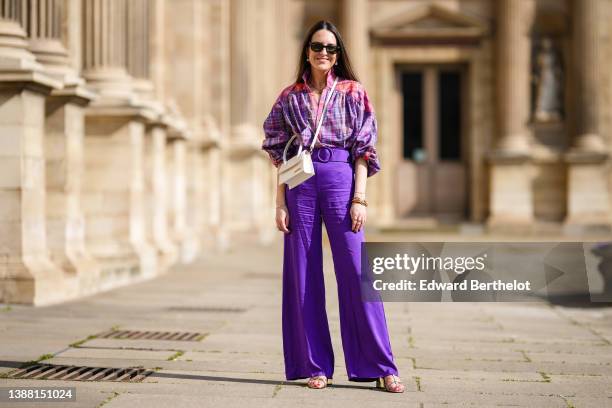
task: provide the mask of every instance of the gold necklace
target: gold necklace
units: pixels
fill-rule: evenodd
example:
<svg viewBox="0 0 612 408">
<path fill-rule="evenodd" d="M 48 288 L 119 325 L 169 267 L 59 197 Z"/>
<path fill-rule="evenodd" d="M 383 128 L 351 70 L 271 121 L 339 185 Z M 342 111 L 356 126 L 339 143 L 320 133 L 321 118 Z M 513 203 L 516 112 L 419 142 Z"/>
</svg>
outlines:
<svg viewBox="0 0 612 408">
<path fill-rule="evenodd" d="M 311 89 L 312 89 L 317 92 L 315 93 L 321 94 L 325 88 L 325 86 L 324 86 L 320 89 L 316 88 L 312 83 L 310 85 Z"/>
</svg>

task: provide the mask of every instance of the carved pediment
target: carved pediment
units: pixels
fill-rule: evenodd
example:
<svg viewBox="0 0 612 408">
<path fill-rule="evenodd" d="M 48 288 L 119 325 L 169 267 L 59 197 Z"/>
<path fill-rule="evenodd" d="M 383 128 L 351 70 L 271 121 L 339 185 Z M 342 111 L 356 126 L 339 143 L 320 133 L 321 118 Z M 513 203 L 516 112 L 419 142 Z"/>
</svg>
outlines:
<svg viewBox="0 0 612 408">
<path fill-rule="evenodd" d="M 374 39 L 385 42 L 422 41 L 445 41 L 454 42 L 477 41 L 489 31 L 486 22 L 473 16 L 439 5 L 431 4 L 416 6 L 397 15 L 380 22 L 372 28 L 371 33 Z"/>
</svg>

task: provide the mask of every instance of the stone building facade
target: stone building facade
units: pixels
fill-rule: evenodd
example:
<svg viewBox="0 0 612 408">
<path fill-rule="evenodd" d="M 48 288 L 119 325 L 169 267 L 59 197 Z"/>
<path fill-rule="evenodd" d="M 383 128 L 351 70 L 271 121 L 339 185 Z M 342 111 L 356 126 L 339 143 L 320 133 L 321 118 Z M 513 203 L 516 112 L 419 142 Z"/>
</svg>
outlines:
<svg viewBox="0 0 612 408">
<path fill-rule="evenodd" d="M 275 171 L 261 147 L 263 122 L 280 90 L 294 80 L 300 44 L 306 29 L 318 19 L 330 19 L 340 27 L 359 75 L 373 100 L 379 127 L 378 149 L 383 171 L 368 181 L 369 225 L 387 229 L 474 223 L 492 231 L 579 236 L 589 231 L 611 231 L 612 71 L 606 68 L 612 60 L 609 22 L 612 17 L 611 0 L 0 0 L 0 302 L 46 304 L 69 299 L 156 276 L 178 262 L 189 262 L 202 253 L 227 248 L 237 236 L 247 234 L 265 242 L 273 238 Z"/>
</svg>

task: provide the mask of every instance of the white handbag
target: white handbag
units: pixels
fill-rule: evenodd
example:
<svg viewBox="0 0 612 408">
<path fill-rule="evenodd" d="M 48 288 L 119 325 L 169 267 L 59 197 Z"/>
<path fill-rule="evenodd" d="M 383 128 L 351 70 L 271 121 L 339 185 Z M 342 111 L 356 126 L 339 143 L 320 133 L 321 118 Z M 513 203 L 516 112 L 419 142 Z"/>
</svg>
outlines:
<svg viewBox="0 0 612 408">
<path fill-rule="evenodd" d="M 328 103 L 335 89 L 338 78 L 336 78 L 331 89 L 327 95 L 323 109 L 313 140 L 309 149 L 304 150 L 300 142 L 298 153 L 288 161 L 286 157 L 288 149 L 292 142 L 297 137 L 296 133 L 291 137 L 287 143 L 283 152 L 283 163 L 279 168 L 279 185 L 285 183 L 291 189 L 305 181 L 314 175 L 314 167 L 312 162 L 311 153 L 316 143 L 326 111 Z"/>
</svg>

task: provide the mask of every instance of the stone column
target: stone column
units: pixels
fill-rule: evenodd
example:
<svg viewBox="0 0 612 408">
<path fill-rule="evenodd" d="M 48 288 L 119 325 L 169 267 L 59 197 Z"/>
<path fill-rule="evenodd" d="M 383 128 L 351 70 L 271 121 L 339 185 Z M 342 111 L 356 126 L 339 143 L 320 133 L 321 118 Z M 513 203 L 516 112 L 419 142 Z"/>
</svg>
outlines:
<svg viewBox="0 0 612 408">
<path fill-rule="evenodd" d="M 382 166 L 387 169 L 374 176 L 372 181 L 367 180 L 367 191 L 368 201 L 372 202 L 372 211 L 368 209 L 372 222 L 379 226 L 389 226 L 395 224 L 397 219 L 396 202 L 396 170 L 399 164 L 400 157 L 397 153 L 401 147 L 400 142 L 401 136 L 396 138 L 380 137 L 377 143 L 377 151 L 381 159 Z M 374 107 L 382 106 L 382 101 L 390 101 L 391 106 L 401 106 L 402 100 L 401 90 L 393 84 L 394 73 L 396 69 L 393 59 L 383 50 L 378 48 L 372 51 L 376 54 L 374 58 L 378 65 L 372 81 L 378 91 L 372 96 L 376 98 Z M 401 135 L 402 129 L 394 127 L 395 121 L 384 120 L 384 112 L 378 112 L 380 131 L 391 134 Z"/>
<path fill-rule="evenodd" d="M 168 165 L 167 178 L 170 198 L 168 212 L 169 216 L 170 234 L 172 240 L 178 248 L 180 254 L 185 241 L 186 231 L 186 204 L 187 194 L 185 174 L 186 168 L 186 153 L 187 139 L 179 127 L 169 129 L 166 157 Z"/>
<path fill-rule="evenodd" d="M 150 46 L 151 24 L 153 20 L 151 4 L 150 0 L 128 0 L 127 5 L 127 28 L 126 35 L 128 44 L 126 61 L 128 74 L 130 75 L 132 89 L 135 94 L 134 104 L 148 110 L 151 116 L 156 117 L 154 121 L 145 119 L 146 124 L 156 123 L 163 110 L 162 104 L 155 99 L 153 84 L 150 78 Z M 140 253 L 141 261 L 149 264 L 150 275 L 157 274 L 157 252 L 152 231 L 154 207 L 157 203 L 151 200 L 152 192 L 151 183 L 151 171 L 146 171 L 152 162 L 153 142 L 150 138 L 151 133 L 145 131 L 145 136 L 143 141 L 142 176 L 142 189 L 133 191 L 134 201 L 133 201 L 136 219 L 140 218 L 140 222 L 134 222 L 133 239 Z"/>
<path fill-rule="evenodd" d="M 341 0 L 340 20 L 341 22 L 342 35 L 358 77 L 362 83 L 367 85 L 367 80 L 369 69 L 369 47 L 368 0 Z"/>
<path fill-rule="evenodd" d="M 257 12 L 256 3 L 248 0 L 232 0 L 230 4 L 231 18 L 231 79 L 230 83 L 231 95 L 231 133 L 227 160 L 231 161 L 231 169 L 224 170 L 228 177 L 223 181 L 231 186 L 242 186 L 244 195 L 242 200 L 231 200 L 227 203 L 230 212 L 231 228 L 236 231 L 255 232 L 262 238 L 262 228 L 266 228 L 263 216 L 268 214 L 261 210 L 265 204 L 262 194 L 266 181 L 262 175 L 260 162 L 265 159 L 261 149 L 261 141 L 262 133 L 258 130 L 260 126 L 256 120 L 256 104 L 259 103 L 256 83 L 259 79 L 256 74 L 256 46 L 259 35 L 250 18 Z"/>
<path fill-rule="evenodd" d="M 83 39 L 83 26 L 82 21 L 84 2 L 81 0 L 64 0 L 63 7 L 64 19 L 61 30 L 62 42 L 67 50 L 70 67 L 75 71 L 80 74 L 82 70 L 82 63 L 83 49 L 82 45 Z M 77 24 L 71 23 L 69 22 L 80 21 L 81 23 Z"/>
<path fill-rule="evenodd" d="M 45 138 L 46 179 L 47 203 L 46 207 L 47 231 L 49 250 L 52 260 L 67 273 L 77 275 L 79 282 L 79 294 L 95 293 L 98 289 L 99 277 L 99 267 L 85 246 L 85 218 L 82 210 L 81 197 L 82 176 L 84 169 L 83 163 L 84 147 L 84 108 L 94 96 L 79 87 L 55 91 L 47 98 L 46 105 Z"/>
<path fill-rule="evenodd" d="M 607 149 L 600 132 L 599 124 L 600 112 L 600 97 L 599 90 L 601 83 L 600 66 L 602 62 L 600 52 L 602 40 L 599 35 L 599 17 L 602 11 L 601 0 L 571 0 L 572 28 L 572 69 L 575 75 L 574 83 L 576 132 L 571 148 L 566 155 L 568 166 L 568 201 L 566 223 L 566 232 L 583 232 L 591 229 L 607 231 L 612 230 L 612 220 L 610 214 L 610 206 L 608 176 L 610 170 Z"/>
<path fill-rule="evenodd" d="M 153 84 L 151 80 L 150 64 L 151 60 L 149 40 L 151 35 L 152 10 L 150 0 L 129 0 L 127 12 L 128 24 L 127 34 L 130 47 L 128 51 L 127 64 L 128 72 L 133 79 L 132 83 L 134 91 L 142 98 L 148 100 L 152 100 L 154 96 Z"/>
<path fill-rule="evenodd" d="M 24 82 L 20 84 L 14 83 L 12 90 L 5 76 L 0 73 L 0 82 L 3 86 L 0 95 L 3 102 L 0 106 L 0 177 L 0 301 L 8 303 L 22 303 L 45 304 L 64 300 L 77 295 L 78 285 L 77 278 L 66 274 L 50 261 L 48 254 L 46 203 L 44 128 L 45 95 L 41 91 L 50 92 L 49 86 L 39 83 L 31 83 L 24 78 Z M 25 86 L 31 87 L 37 91 L 31 90 Z"/>
<path fill-rule="evenodd" d="M 148 139 L 151 141 L 150 149 L 151 161 L 150 174 L 152 191 L 149 200 L 155 205 L 151 205 L 152 219 L 152 231 L 153 241 L 160 255 L 159 260 L 159 266 L 160 272 L 166 271 L 168 267 L 176 262 L 178 250 L 172 241 L 170 236 L 168 216 L 171 195 L 168 186 L 167 176 L 169 172 L 169 168 L 166 163 L 167 137 L 167 125 L 161 122 L 152 125 L 149 131 Z"/>
<path fill-rule="evenodd" d="M 78 283 L 74 276 L 66 276 L 50 259 L 48 253 L 46 215 L 45 149 L 44 142 L 45 99 L 52 90 L 62 88 L 62 83 L 41 72 L 42 68 L 28 48 L 24 20 L 27 15 L 27 3 L 19 0 L 5 0 L 0 5 L 0 61 L 0 100 L 0 157 L 0 302 L 46 304 L 76 296 Z"/>
<path fill-rule="evenodd" d="M 171 115 L 164 111 L 159 120 L 152 123 L 148 127 L 146 144 L 151 166 L 148 176 L 151 190 L 149 209 L 151 215 L 152 241 L 158 252 L 158 273 L 163 273 L 178 260 L 178 248 L 172 240 L 172 229 L 169 218 L 172 201 L 170 178 L 172 163 L 167 156 L 169 134 L 172 121 Z M 174 42 L 167 38 L 174 28 L 170 25 L 166 28 L 167 10 L 167 0 L 149 0 L 144 6 L 149 8 L 150 19 L 147 33 L 150 37 L 148 44 L 150 48 L 148 56 L 150 62 L 147 66 L 145 74 L 143 69 L 131 68 L 130 73 L 136 76 L 136 90 L 141 96 L 146 97 L 141 90 L 144 82 L 139 77 L 146 74 L 153 86 L 153 93 L 156 101 L 166 101 L 166 72 L 172 68 L 171 63 L 166 57 L 166 44 Z M 170 85 L 169 92 L 173 89 Z"/>
<path fill-rule="evenodd" d="M 165 27 L 166 7 L 166 0 L 150 0 L 151 17 L 150 44 L 150 61 L 149 68 L 150 78 L 153 84 L 156 100 L 165 101 L 165 80 L 164 78 L 166 66 L 165 51 L 166 45 L 166 31 Z"/>
<path fill-rule="evenodd" d="M 224 251 L 229 248 L 230 240 L 229 228 L 231 217 L 231 212 L 229 206 L 232 196 L 229 173 L 229 163 L 231 159 L 229 152 L 230 120 L 231 107 L 230 88 L 231 81 L 230 64 L 231 51 L 230 40 L 230 2 L 223 0 L 217 0 L 210 3 L 210 15 L 211 23 L 210 35 L 211 49 L 209 53 L 213 66 L 218 68 L 218 73 L 210 78 L 211 88 L 211 98 L 216 102 L 210 105 L 212 118 L 213 131 L 218 131 L 213 138 L 217 139 L 218 149 L 211 150 L 216 153 L 212 159 L 206 163 L 218 163 L 212 170 L 217 174 L 218 185 L 217 195 L 219 210 L 216 243 L 218 249 Z"/>
<path fill-rule="evenodd" d="M 290 6 L 287 2 L 276 0 L 262 0 L 257 3 L 257 14 L 256 19 L 258 28 L 257 33 L 257 43 L 264 43 L 273 45 L 266 49 L 258 50 L 257 59 L 253 78 L 266 78 L 266 81 L 256 81 L 255 128 L 259 141 L 263 140 L 264 136 L 262 126 L 263 122 L 269 113 L 272 105 L 280 91 L 296 79 L 284 76 L 286 66 L 291 65 L 295 69 L 295 61 L 290 61 L 290 58 L 277 59 L 278 49 L 286 50 L 286 55 L 293 55 L 286 33 L 295 27 L 290 20 L 290 14 L 286 11 Z M 274 239 L 279 237 L 279 233 L 274 224 L 277 170 L 270 162 L 269 157 L 263 150 L 259 150 L 259 159 L 253 162 L 253 173 L 258 175 L 257 188 L 254 192 L 253 200 L 256 204 L 259 214 L 255 214 L 259 242 L 264 245 L 271 243 Z M 268 62 L 276 59 L 279 63 L 271 64 Z M 272 20 L 276 24 L 269 24 Z"/>
<path fill-rule="evenodd" d="M 510 229 L 529 230 L 533 224 L 533 213 L 532 170 L 529 151 L 530 147 L 530 132 L 527 126 L 529 118 L 530 95 L 529 91 L 530 57 L 531 48 L 530 31 L 534 19 L 535 5 L 533 0 L 501 0 L 496 3 L 497 7 L 497 45 L 497 136 L 494 149 L 490 156 L 490 215 L 488 221 L 489 228 L 506 230 Z"/>
<path fill-rule="evenodd" d="M 96 103 L 124 103 L 133 99 L 131 80 L 127 72 L 127 0 L 88 0 L 83 2 L 83 75 L 91 87 L 102 96 Z"/>
<path fill-rule="evenodd" d="M 227 93 L 219 94 L 220 85 L 227 81 L 229 67 L 228 58 L 224 58 L 229 52 L 228 40 L 229 28 L 225 21 L 227 4 L 219 1 L 210 1 L 203 4 L 202 17 L 203 30 L 200 51 L 204 57 L 202 63 L 201 74 L 204 79 L 202 93 L 202 136 L 200 150 L 202 179 L 198 183 L 198 188 L 202 188 L 201 204 L 198 210 L 202 219 L 202 224 L 200 234 L 201 246 L 208 251 L 222 248 L 222 234 L 220 222 L 222 174 L 221 169 L 222 164 L 220 142 L 221 134 L 219 126 L 221 116 L 219 113 L 229 107 Z"/>
<path fill-rule="evenodd" d="M 132 52 L 135 46 L 130 43 L 133 38 L 128 36 L 128 2 L 124 0 L 88 0 L 83 3 L 83 75 L 100 96 L 88 108 L 86 114 L 86 157 L 84 193 L 84 205 L 87 222 L 87 242 L 93 255 L 103 264 L 102 279 L 104 288 L 126 283 L 138 277 L 149 277 L 156 274 L 156 255 L 154 249 L 146 239 L 144 207 L 144 147 L 145 127 L 159 116 L 155 110 L 140 103 L 133 90 L 132 78 L 128 74 L 128 54 L 136 73 L 145 62 L 137 62 L 139 55 Z M 134 5 L 129 5 L 133 16 L 138 14 L 138 8 Z"/>
<path fill-rule="evenodd" d="M 62 41 L 62 26 L 64 19 L 65 5 L 73 6 L 61 0 L 27 0 L 28 12 L 24 19 L 25 25 L 29 39 L 29 48 L 48 73 L 61 80 L 67 85 L 82 84 L 83 81 L 71 66 L 67 51 Z"/>
<path fill-rule="evenodd" d="M 81 207 L 81 175 L 83 171 L 82 156 L 83 158 L 84 107 L 96 96 L 83 87 L 84 82 L 70 64 L 67 51 L 62 43 L 61 34 L 62 22 L 68 20 L 63 6 L 74 7 L 74 3 L 67 3 L 57 0 L 27 0 L 27 11 L 23 20 L 29 39 L 29 48 L 43 66 L 46 73 L 61 81 L 64 85 L 62 89 L 52 91 L 46 99 L 45 144 L 47 205 L 46 212 L 48 245 L 51 259 L 70 276 L 76 276 L 79 281 L 79 292 L 83 294 L 95 292 L 99 271 L 95 262 L 86 249 L 84 239 L 84 219 Z"/>
<path fill-rule="evenodd" d="M 205 193 L 205 189 L 209 187 L 204 173 L 202 145 L 201 140 L 193 139 L 187 142 L 185 148 L 185 177 L 186 203 L 185 213 L 187 232 L 190 238 L 183 243 L 181 254 L 181 261 L 184 263 L 189 263 L 196 259 L 197 255 L 202 249 L 201 240 L 204 235 L 203 223 L 204 215 L 203 208 L 206 200 Z"/>
<path fill-rule="evenodd" d="M 205 232 L 202 238 L 204 247 L 219 250 L 223 250 L 222 233 L 222 198 L 221 194 L 223 182 L 221 170 L 222 168 L 221 156 L 222 152 L 220 147 L 221 133 L 212 117 L 208 117 L 205 124 L 206 134 L 206 140 L 201 147 L 201 153 L 203 157 L 202 171 L 206 181 L 204 202 L 201 210 L 204 218 L 204 227 Z"/>
<path fill-rule="evenodd" d="M 256 97 L 256 79 L 254 75 L 256 54 L 256 30 L 251 20 L 256 11 L 256 4 L 248 0 L 231 0 L 230 6 L 231 14 L 231 20 L 230 24 L 231 30 L 231 54 L 230 59 L 231 81 L 230 85 L 231 97 L 231 112 L 232 138 L 246 139 L 247 143 L 253 138 L 253 126 L 255 121 Z"/>
<path fill-rule="evenodd" d="M 166 87 L 172 95 L 172 99 L 176 101 L 176 111 L 182 114 L 193 136 L 184 147 L 181 142 L 173 143 L 175 147 L 182 146 L 185 162 L 180 162 L 182 186 L 186 189 L 180 213 L 182 218 L 179 235 L 183 241 L 179 245 L 180 260 L 186 263 L 191 261 L 200 247 L 201 232 L 198 218 L 200 217 L 202 200 L 197 200 L 194 188 L 200 183 L 205 183 L 205 180 L 195 178 L 200 170 L 196 164 L 197 160 L 193 153 L 200 150 L 196 146 L 204 139 L 203 118 L 207 110 L 206 106 L 210 98 L 206 97 L 207 82 L 211 77 L 205 72 L 206 38 L 204 34 L 207 26 L 203 20 L 208 8 L 207 3 L 199 0 L 177 0 L 172 2 L 173 7 L 167 7 L 166 20 L 169 36 L 168 47 L 166 53 L 169 63 L 166 78 Z"/>
<path fill-rule="evenodd" d="M 530 147 L 530 139 L 527 124 L 529 117 L 529 106 L 530 90 L 529 86 L 530 74 L 530 56 L 531 48 L 530 31 L 534 16 L 535 6 L 533 0 L 499 0 L 497 4 L 498 31 L 497 36 L 497 78 L 496 87 L 498 91 L 497 116 L 499 134 L 496 143 L 496 149 L 504 153 L 526 155 Z"/>
<path fill-rule="evenodd" d="M 28 49 L 28 44 L 26 31 L 27 17 L 28 15 L 27 10 L 28 4 L 21 0 L 3 0 L 0 4 L 0 69 L 35 70 L 41 69 L 41 66 L 35 61 L 35 57 Z"/>
</svg>

